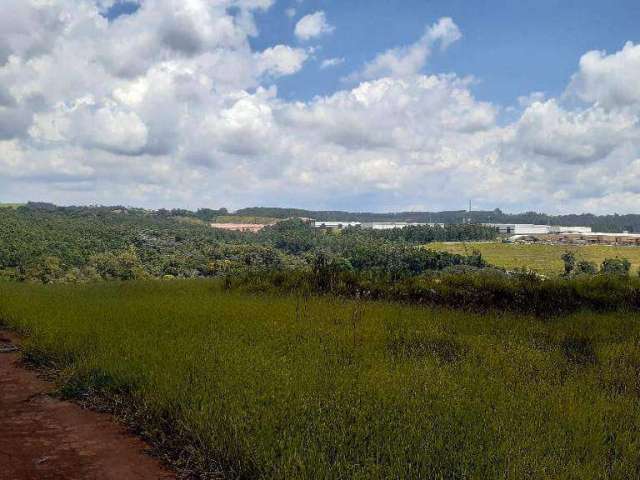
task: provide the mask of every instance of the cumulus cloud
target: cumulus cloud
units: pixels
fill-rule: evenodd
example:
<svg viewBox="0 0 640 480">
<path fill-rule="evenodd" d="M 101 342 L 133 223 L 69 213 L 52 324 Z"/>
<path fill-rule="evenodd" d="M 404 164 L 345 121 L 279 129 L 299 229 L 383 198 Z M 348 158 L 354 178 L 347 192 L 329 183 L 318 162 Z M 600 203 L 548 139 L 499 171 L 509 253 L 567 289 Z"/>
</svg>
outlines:
<svg viewBox="0 0 640 480">
<path fill-rule="evenodd" d="M 285 101 L 272 84 L 274 78 L 301 71 L 311 51 L 280 44 L 255 52 L 249 40 L 258 33 L 253 14 L 272 5 L 272 0 L 145 0 L 135 12 L 108 21 L 101 13 L 112 1 L 72 0 L 5 0 L 0 7 L 0 182 L 5 199 L 45 199 L 61 203 L 128 203 L 154 207 L 164 205 L 241 207 L 252 203 L 365 209 L 454 208 L 469 196 L 488 206 L 511 208 L 535 207 L 546 210 L 626 211 L 636 209 L 640 196 L 640 104 L 636 90 L 638 45 L 628 44 L 614 53 L 587 52 L 566 91 L 582 100 L 577 104 L 535 92 L 520 99 L 516 119 L 505 124 L 500 106 L 473 97 L 473 80 L 452 74 L 427 76 L 421 72 L 433 50 L 446 48 L 462 36 L 452 19 L 440 19 L 415 44 L 381 53 L 361 71 L 358 84 L 309 101 Z M 329 57 L 319 66 L 326 69 L 342 62 Z"/>
<path fill-rule="evenodd" d="M 306 41 L 323 35 L 332 33 L 336 28 L 329 24 L 326 18 L 325 12 L 321 11 L 314 12 L 316 13 L 306 15 L 297 22 L 294 32 L 297 38 L 301 40 Z"/>
<path fill-rule="evenodd" d="M 115 104 L 109 105 L 83 105 L 71 114 L 65 133 L 66 138 L 79 143 L 82 147 L 101 149 L 115 154 L 130 155 L 135 155 L 143 152 L 148 140 L 148 128 L 138 115 L 132 111 L 128 111 Z"/>
<path fill-rule="evenodd" d="M 573 111 L 563 110 L 554 99 L 544 102 L 534 102 L 524 112 L 517 125 L 517 140 L 519 145 L 530 152 L 560 162 L 577 163 L 581 164 L 606 158 L 615 148 L 624 146 L 625 142 L 633 139 L 637 134 L 637 117 L 629 114 L 608 112 L 599 107 L 591 107 L 585 110 Z"/>
<path fill-rule="evenodd" d="M 581 57 L 579 70 L 573 77 L 569 90 L 583 100 L 590 103 L 595 102 L 606 108 L 618 108 L 633 105 L 637 107 L 640 103 L 640 50 L 640 44 L 636 45 L 628 41 L 621 50 L 610 55 L 602 51 L 589 51 Z"/>
<path fill-rule="evenodd" d="M 279 45 L 269 48 L 257 55 L 258 71 L 265 72 L 276 76 L 285 75 L 290 75 L 300 70 L 308 56 L 307 52 L 301 49 L 293 48 L 283 45 Z"/>
<path fill-rule="evenodd" d="M 365 65 L 361 72 L 351 76 L 351 80 L 380 78 L 386 76 L 400 77 L 414 75 L 420 72 L 426 64 L 428 58 L 431 54 L 433 46 L 439 42 L 442 51 L 462 37 L 460 30 L 450 17 L 443 17 L 426 29 L 421 38 L 416 42 L 407 46 L 393 48 L 378 55 L 370 62 Z"/>
<path fill-rule="evenodd" d="M 545 93 L 537 91 L 531 93 L 527 95 L 519 96 L 517 100 L 520 107 L 527 107 L 537 102 L 543 102 L 545 99 Z"/>
</svg>

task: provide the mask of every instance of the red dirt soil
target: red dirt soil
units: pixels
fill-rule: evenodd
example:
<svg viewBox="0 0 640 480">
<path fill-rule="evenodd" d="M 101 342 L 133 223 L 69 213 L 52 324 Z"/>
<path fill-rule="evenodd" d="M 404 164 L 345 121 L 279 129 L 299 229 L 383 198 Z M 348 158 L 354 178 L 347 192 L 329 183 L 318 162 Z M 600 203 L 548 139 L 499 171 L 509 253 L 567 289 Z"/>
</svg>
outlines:
<svg viewBox="0 0 640 480">
<path fill-rule="evenodd" d="M 143 441 L 127 433 L 126 429 L 114 422 L 111 416 L 86 410 L 72 403 L 58 400 L 48 395 L 53 389 L 51 384 L 39 378 L 35 372 L 21 367 L 19 353 L 0 353 L 0 480 L 165 480 L 177 478 L 156 460 L 145 454 L 148 447 Z M 12 334 L 0 331 L 0 347 L 17 343 L 17 338 Z"/>
</svg>

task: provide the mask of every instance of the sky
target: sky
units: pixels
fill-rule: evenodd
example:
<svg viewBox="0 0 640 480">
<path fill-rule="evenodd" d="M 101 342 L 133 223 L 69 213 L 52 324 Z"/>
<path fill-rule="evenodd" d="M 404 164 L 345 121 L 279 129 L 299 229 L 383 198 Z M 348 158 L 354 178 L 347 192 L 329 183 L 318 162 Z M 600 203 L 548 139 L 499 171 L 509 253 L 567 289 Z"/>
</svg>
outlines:
<svg viewBox="0 0 640 480">
<path fill-rule="evenodd" d="M 533 2 L 476 0 L 5 0 L 0 3 L 0 202 L 48 201 L 60 204 L 117 204 L 157 208 L 273 206 L 361 211 L 436 210 L 464 209 L 471 200 L 475 208 L 556 213 L 640 213 L 640 27 L 640 1 L 544 0 Z"/>
</svg>

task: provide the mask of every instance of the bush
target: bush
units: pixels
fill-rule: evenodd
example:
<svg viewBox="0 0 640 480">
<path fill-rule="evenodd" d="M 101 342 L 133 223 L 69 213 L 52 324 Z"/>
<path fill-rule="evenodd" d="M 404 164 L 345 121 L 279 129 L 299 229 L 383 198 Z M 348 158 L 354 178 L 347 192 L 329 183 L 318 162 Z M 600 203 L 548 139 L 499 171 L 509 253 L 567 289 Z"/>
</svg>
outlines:
<svg viewBox="0 0 640 480">
<path fill-rule="evenodd" d="M 576 265 L 575 272 L 576 274 L 595 275 L 598 271 L 597 266 L 594 262 L 584 261 L 579 261 Z"/>
<path fill-rule="evenodd" d="M 640 310 L 640 279 L 613 275 L 579 276 L 545 279 L 529 272 L 519 273 L 510 273 L 490 268 L 474 270 L 467 267 L 460 271 L 452 270 L 430 271 L 425 274 L 397 279 L 384 275 L 374 275 L 369 271 L 337 271 L 325 266 L 326 270 L 267 273 L 263 275 L 245 275 L 233 279 L 233 286 L 253 291 L 304 292 L 328 293 L 348 297 L 358 297 L 432 305 L 441 305 L 473 311 L 509 311 L 545 317 L 551 317 L 584 309 L 598 311 Z"/>
<path fill-rule="evenodd" d="M 605 274 L 616 275 L 621 275 L 625 276 L 629 274 L 631 266 L 631 264 L 628 259 L 624 258 L 622 259 L 615 257 L 617 258 L 609 258 L 604 260 L 601 266 L 601 273 Z"/>
</svg>

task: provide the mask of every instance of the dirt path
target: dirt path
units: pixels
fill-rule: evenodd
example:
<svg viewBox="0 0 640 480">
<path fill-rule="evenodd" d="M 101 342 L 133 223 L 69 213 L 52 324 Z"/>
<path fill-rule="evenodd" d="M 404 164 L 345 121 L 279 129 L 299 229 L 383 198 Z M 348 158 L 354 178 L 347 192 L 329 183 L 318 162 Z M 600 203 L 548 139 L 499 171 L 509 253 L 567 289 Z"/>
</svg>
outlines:
<svg viewBox="0 0 640 480">
<path fill-rule="evenodd" d="M 85 410 L 75 404 L 58 400 L 47 395 L 52 389 L 51 384 L 39 379 L 35 372 L 19 367 L 19 353 L 0 353 L 0 480 L 143 480 L 174 479 L 175 476 L 162 467 L 159 462 L 145 454 L 146 445 L 140 440 L 128 434 L 123 427 L 116 424 L 110 416 Z M 8 333 L 0 331 L 0 351 L 17 341 L 15 337 Z"/>
</svg>

